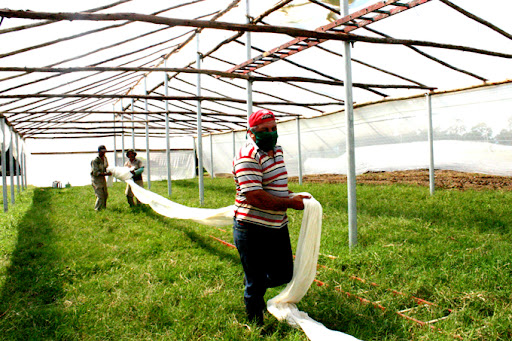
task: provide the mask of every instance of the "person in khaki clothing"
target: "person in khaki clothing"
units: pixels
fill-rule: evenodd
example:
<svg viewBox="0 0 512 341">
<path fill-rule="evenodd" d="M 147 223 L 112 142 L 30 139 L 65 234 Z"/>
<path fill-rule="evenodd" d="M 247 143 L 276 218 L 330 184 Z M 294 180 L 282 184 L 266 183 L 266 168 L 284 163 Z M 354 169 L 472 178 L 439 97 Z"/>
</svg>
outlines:
<svg viewBox="0 0 512 341">
<path fill-rule="evenodd" d="M 126 161 L 124 166 L 130 168 L 130 170 L 133 175 L 132 180 L 139 186 L 143 187 L 142 171 L 144 171 L 144 167 L 142 161 L 136 158 L 137 153 L 133 149 L 129 149 L 126 153 L 128 160 Z M 129 184 L 127 185 L 125 193 L 128 202 L 130 206 L 135 206 L 134 199 L 134 195 Z M 138 205 L 141 203 L 135 197 L 136 204 Z"/>
<path fill-rule="evenodd" d="M 91 176 L 92 186 L 94 189 L 96 200 L 94 210 L 99 211 L 106 208 L 106 204 L 108 196 L 107 183 L 105 177 L 107 175 L 112 175 L 112 173 L 107 171 L 108 165 L 108 161 L 105 155 L 107 148 L 103 145 L 98 146 L 98 155 L 91 163 Z"/>
</svg>

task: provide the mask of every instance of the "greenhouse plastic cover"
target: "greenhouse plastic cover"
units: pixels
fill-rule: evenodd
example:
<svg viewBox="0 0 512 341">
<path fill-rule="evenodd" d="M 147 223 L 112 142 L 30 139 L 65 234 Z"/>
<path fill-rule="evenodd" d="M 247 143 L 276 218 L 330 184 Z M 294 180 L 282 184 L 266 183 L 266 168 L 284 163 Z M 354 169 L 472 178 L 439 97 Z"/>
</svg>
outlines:
<svg viewBox="0 0 512 341">
<path fill-rule="evenodd" d="M 46 155 L 39 154 L 32 155 L 30 160 L 29 177 L 31 184 L 38 186 L 50 186 L 52 181 L 57 180 L 65 184 L 69 183 L 74 186 L 90 184 L 90 174 L 91 168 L 90 163 L 98 155 L 89 153 L 80 153 L 76 154 Z M 189 179 L 195 177 L 195 155 L 193 150 L 183 150 L 177 151 L 171 150 L 171 180 Z M 150 156 L 150 163 L 151 181 L 167 180 L 166 156 L 165 152 L 159 152 L 151 151 Z M 138 150 L 137 158 L 142 160 L 143 164 L 147 166 L 147 154 Z M 51 168 L 51 175 L 38 176 L 44 172 L 48 164 L 59 165 Z M 111 151 L 106 154 L 110 166 L 115 166 L 114 156 Z M 123 160 L 121 153 L 117 153 L 117 164 L 121 165 Z M 147 182 L 147 176 L 148 172 L 146 167 L 143 177 L 144 182 Z"/>
<path fill-rule="evenodd" d="M 195 177 L 195 155 L 193 150 L 181 150 L 175 151 L 171 150 L 171 155 L 170 159 L 171 163 L 171 180 L 189 179 Z M 150 164 L 151 180 L 167 180 L 167 161 L 165 152 L 158 152 L 150 151 Z M 140 152 L 136 155 L 138 159 L 142 160 L 143 164 L 147 165 L 147 154 L 144 152 Z M 117 164 L 122 166 L 122 160 L 121 155 L 117 155 L 118 160 Z M 147 166 L 142 179 L 147 182 Z M 125 156 L 124 161 L 126 162 L 127 158 Z"/>
<path fill-rule="evenodd" d="M 512 175 L 512 107 L 507 105 L 512 97 L 512 82 L 496 85 L 438 94 L 431 97 L 432 105 L 435 168 L 508 176 Z M 426 95 L 413 98 L 389 101 L 354 108 L 356 174 L 372 171 L 390 171 L 429 168 L 428 115 Z M 316 174 L 347 174 L 346 151 L 346 128 L 344 111 L 315 118 L 299 119 L 303 175 Z M 234 152 L 246 138 L 246 131 L 213 135 L 213 174 L 231 173 Z M 283 146 L 287 169 L 290 176 L 299 176 L 298 137 L 296 119 L 278 124 L 279 144 Z M 208 172 L 212 172 L 209 138 L 203 138 L 203 163 Z"/>
</svg>

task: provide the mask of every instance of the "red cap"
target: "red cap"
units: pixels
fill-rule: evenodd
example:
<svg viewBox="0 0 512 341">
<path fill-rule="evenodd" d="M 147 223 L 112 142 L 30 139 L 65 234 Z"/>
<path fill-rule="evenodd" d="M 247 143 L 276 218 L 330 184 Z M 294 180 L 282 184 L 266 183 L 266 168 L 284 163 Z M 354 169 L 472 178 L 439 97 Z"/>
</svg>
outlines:
<svg viewBox="0 0 512 341">
<path fill-rule="evenodd" d="M 265 109 L 261 109 L 251 114 L 249 118 L 249 127 L 253 127 L 268 121 L 275 121 L 275 117 L 273 113 L 270 111 Z"/>
</svg>

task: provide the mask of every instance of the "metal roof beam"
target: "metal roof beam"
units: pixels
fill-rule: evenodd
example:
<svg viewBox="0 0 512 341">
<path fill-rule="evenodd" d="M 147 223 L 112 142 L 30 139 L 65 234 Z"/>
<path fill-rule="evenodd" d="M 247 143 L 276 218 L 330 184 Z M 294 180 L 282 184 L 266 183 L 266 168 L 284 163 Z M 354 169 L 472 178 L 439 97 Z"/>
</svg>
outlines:
<svg viewBox="0 0 512 341">
<path fill-rule="evenodd" d="M 369 6 L 350 15 L 341 18 L 333 22 L 318 28 L 314 31 L 321 32 L 327 32 L 332 31 L 338 27 L 345 26 L 341 29 L 336 31 L 339 34 L 346 34 L 356 29 L 399 13 L 410 8 L 426 3 L 431 0 L 413 0 L 405 4 L 396 2 L 398 0 L 387 0 Z M 277 60 L 282 59 L 328 40 L 322 38 L 313 40 L 306 36 L 302 36 L 294 39 L 280 46 L 270 50 L 254 58 L 248 60 L 226 71 L 241 74 L 246 74 L 267 65 L 271 64 Z M 394 8 L 388 11 L 390 13 L 382 13 L 381 9 L 390 6 L 394 6 Z M 364 19 L 370 13 L 376 13 L 372 20 Z M 263 63 L 255 63 L 255 61 L 263 61 Z M 269 61 L 267 57 L 273 57 Z M 357 22 L 354 20 L 362 20 Z"/>
</svg>

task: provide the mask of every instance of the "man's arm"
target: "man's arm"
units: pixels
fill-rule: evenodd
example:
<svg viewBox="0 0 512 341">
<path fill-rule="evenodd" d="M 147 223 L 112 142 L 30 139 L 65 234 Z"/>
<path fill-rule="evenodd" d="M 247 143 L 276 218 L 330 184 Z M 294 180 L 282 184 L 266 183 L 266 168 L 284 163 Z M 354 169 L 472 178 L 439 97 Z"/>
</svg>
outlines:
<svg viewBox="0 0 512 341">
<path fill-rule="evenodd" d="M 107 170 L 109 167 L 108 159 L 105 156 L 105 169 L 106 171 L 102 174 L 105 176 L 111 176 L 112 174 L 113 173 Z"/>
<path fill-rule="evenodd" d="M 144 169 L 144 167 L 142 167 L 132 170 L 131 171 L 132 174 L 135 175 L 141 175 L 143 173 Z"/>
<path fill-rule="evenodd" d="M 107 172 L 103 172 L 99 169 L 101 169 L 101 165 L 96 159 L 91 162 L 92 169 L 91 174 L 96 177 L 100 176 L 111 175 L 112 175 L 112 173 L 108 171 Z"/>
<path fill-rule="evenodd" d="M 96 159 L 94 159 L 91 163 L 91 174 L 96 177 L 100 176 L 102 174 L 100 170 L 100 166 Z"/>
<path fill-rule="evenodd" d="M 309 196 L 301 195 L 297 195 L 285 198 L 272 195 L 263 190 L 255 190 L 253 191 L 245 192 L 246 201 L 251 205 L 258 208 L 267 210 L 286 211 L 286 209 L 291 208 L 297 210 L 304 210 L 303 198 L 309 198 Z"/>
</svg>

